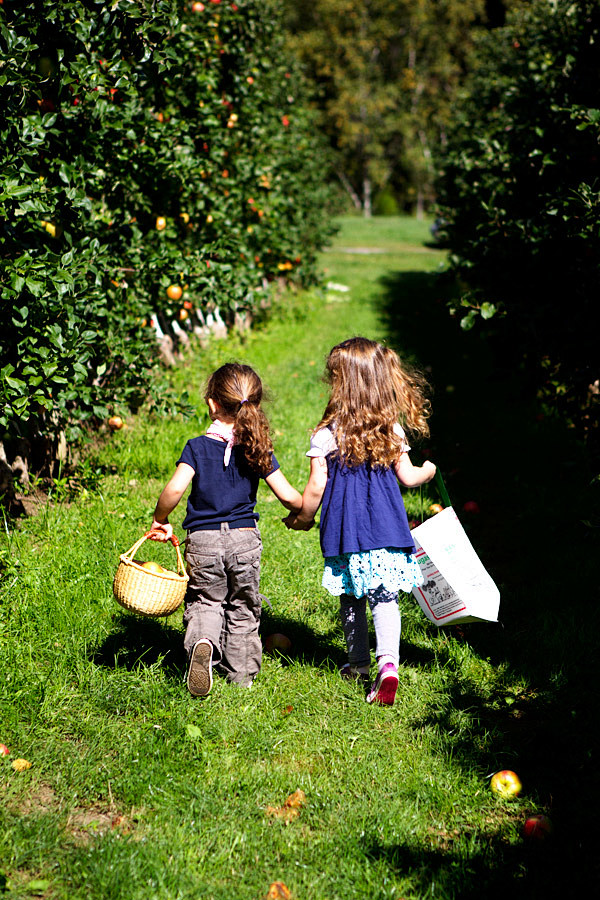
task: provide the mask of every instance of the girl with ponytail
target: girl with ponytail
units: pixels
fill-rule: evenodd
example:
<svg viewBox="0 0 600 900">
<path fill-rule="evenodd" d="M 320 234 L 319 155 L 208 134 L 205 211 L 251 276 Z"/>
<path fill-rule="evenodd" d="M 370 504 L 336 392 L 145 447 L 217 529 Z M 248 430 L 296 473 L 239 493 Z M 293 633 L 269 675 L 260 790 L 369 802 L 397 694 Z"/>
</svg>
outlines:
<svg viewBox="0 0 600 900">
<path fill-rule="evenodd" d="M 213 373 L 207 382 L 205 396 L 212 422 L 206 433 L 188 441 L 181 454 L 175 472 L 158 499 L 150 536 L 157 541 L 169 541 L 173 531 L 168 518 L 192 483 L 183 526 L 187 531 L 185 550 L 189 578 L 184 617 L 186 629 L 184 645 L 188 658 L 187 686 L 193 696 L 205 696 L 211 691 L 213 666 L 230 681 L 249 687 L 261 667 L 262 647 L 258 632 L 261 612 L 259 581 L 262 544 L 255 509 L 258 484 L 261 477 L 287 510 L 300 512 L 303 497 L 286 481 L 273 452 L 269 423 L 261 407 L 263 390 L 261 380 L 250 366 L 229 362 Z"/>
</svg>

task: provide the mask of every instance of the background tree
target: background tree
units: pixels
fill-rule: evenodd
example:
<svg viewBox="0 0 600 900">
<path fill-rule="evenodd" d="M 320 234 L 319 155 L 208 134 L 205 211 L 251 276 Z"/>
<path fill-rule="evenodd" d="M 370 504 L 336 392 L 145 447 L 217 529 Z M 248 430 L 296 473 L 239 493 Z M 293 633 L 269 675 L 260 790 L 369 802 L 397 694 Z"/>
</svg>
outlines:
<svg viewBox="0 0 600 900">
<path fill-rule="evenodd" d="M 588 435 L 598 434 L 597 414 L 599 366 L 595 322 L 600 292 L 600 261 L 596 247 L 600 220 L 600 184 L 598 178 L 600 127 L 600 3 L 596 0 L 537 2 L 512 11 L 506 26 L 481 39 L 477 64 L 449 131 L 438 190 L 454 270 L 463 289 L 453 306 L 454 313 L 462 316 L 462 326 L 468 329 L 483 318 L 488 330 L 501 338 L 503 358 L 527 367 L 543 397 L 551 401 L 552 407 L 575 419 Z"/>
<path fill-rule="evenodd" d="M 373 196 L 386 188 L 398 199 L 401 207 L 421 214 L 433 199 L 434 150 L 445 142 L 457 90 L 464 75 L 476 32 L 502 20 L 505 4 L 473 0 L 366 0 L 358 5 L 350 0 L 286 0 L 289 44 L 304 65 L 315 86 L 315 102 L 321 113 L 321 125 L 337 155 L 337 174 L 357 209 L 370 216 Z"/>
</svg>

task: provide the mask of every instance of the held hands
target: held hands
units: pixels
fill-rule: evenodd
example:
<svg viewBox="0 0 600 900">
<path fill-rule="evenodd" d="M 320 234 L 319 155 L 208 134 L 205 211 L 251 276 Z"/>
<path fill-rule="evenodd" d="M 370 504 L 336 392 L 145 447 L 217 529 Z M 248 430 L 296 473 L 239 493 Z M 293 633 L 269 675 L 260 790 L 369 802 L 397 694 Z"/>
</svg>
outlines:
<svg viewBox="0 0 600 900">
<path fill-rule="evenodd" d="M 158 522 L 154 518 L 152 525 L 151 530 L 148 536 L 149 539 L 161 542 L 166 542 L 170 540 L 173 534 L 173 527 L 169 522 L 163 523 Z"/>
<path fill-rule="evenodd" d="M 315 520 L 303 521 L 298 514 L 291 513 L 282 520 L 286 527 L 291 530 L 296 530 L 309 531 L 315 524 Z"/>
</svg>

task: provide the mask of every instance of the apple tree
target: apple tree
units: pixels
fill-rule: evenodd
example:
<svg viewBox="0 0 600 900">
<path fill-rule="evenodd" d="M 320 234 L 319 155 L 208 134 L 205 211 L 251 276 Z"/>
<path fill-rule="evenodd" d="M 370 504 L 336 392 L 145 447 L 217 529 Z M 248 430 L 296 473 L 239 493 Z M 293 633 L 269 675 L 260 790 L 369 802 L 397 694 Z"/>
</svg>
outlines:
<svg viewBox="0 0 600 900">
<path fill-rule="evenodd" d="M 316 278 L 316 255 L 330 232 L 323 172 L 327 165 L 303 98 L 302 81 L 284 54 L 277 3 L 266 0 L 183 2 L 179 0 L 5 0 L 0 6 L 0 287 L 2 327 L 0 355 L 0 465 L 5 469 L 17 456 L 24 461 L 22 469 L 51 470 L 56 452 L 117 410 L 135 409 L 148 400 L 152 408 L 165 411 L 181 408 L 156 376 L 156 332 L 178 340 L 221 319 L 228 324 L 260 303 L 274 278 L 307 284 Z"/>
<path fill-rule="evenodd" d="M 462 289 L 452 308 L 466 329 L 478 324 L 500 339 L 502 356 L 530 373 L 542 397 L 580 426 L 587 436 L 598 435 L 597 416 L 600 372 L 595 328 L 600 284 L 600 261 L 597 250 L 600 209 L 598 174 L 600 131 L 600 4 L 595 0 L 583 0 L 579 4 L 558 0 L 552 3 L 536 2 L 515 8 L 506 25 L 481 40 L 478 65 L 456 110 L 446 150 L 440 161 L 439 204 L 451 253 L 451 262 Z"/>
</svg>

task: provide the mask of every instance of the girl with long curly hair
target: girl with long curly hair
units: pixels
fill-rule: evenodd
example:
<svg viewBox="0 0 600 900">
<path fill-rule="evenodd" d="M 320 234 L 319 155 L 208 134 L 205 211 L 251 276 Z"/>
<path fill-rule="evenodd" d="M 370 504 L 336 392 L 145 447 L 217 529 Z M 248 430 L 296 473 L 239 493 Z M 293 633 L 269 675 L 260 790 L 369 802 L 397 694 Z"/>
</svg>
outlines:
<svg viewBox="0 0 600 900">
<path fill-rule="evenodd" d="M 313 433 L 308 454 L 312 462 L 301 511 L 290 514 L 284 522 L 291 529 L 309 530 L 321 503 L 320 538 L 325 564 L 322 584 L 332 595 L 340 597 L 340 612 L 349 658 L 340 674 L 369 684 L 370 658 L 366 609 L 368 603 L 373 618 L 376 640 L 377 676 L 367 695 L 367 701 L 392 705 L 397 691 L 401 621 L 397 591 L 408 591 L 424 581 L 414 555 L 414 546 L 399 485 L 412 488 L 432 480 L 437 468 L 430 461 L 415 467 L 410 460 L 406 432 L 419 436 L 429 435 L 427 420 L 430 410 L 424 377 L 403 363 L 394 351 L 364 337 L 354 337 L 334 347 L 327 358 L 326 373 L 330 386 L 330 397 L 322 419 Z"/>
<path fill-rule="evenodd" d="M 187 441 L 179 459 L 175 472 L 157 500 L 150 538 L 160 541 L 170 540 L 173 530 L 167 519 L 192 483 L 183 526 L 187 531 L 185 551 L 189 580 L 185 603 L 184 622 L 186 629 L 184 644 L 188 659 L 187 686 L 193 696 L 205 696 L 211 691 L 213 666 L 230 681 L 249 686 L 260 669 L 262 649 L 259 633 L 261 598 L 259 591 L 260 560 L 262 547 L 255 509 L 258 484 L 261 477 L 287 510 L 300 511 L 302 496 L 286 481 L 273 452 L 269 423 L 261 407 L 263 391 L 261 380 L 250 366 L 229 362 L 213 373 L 207 382 L 205 396 L 212 422 L 206 433 Z"/>
</svg>

